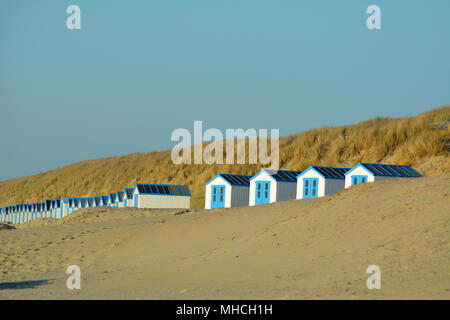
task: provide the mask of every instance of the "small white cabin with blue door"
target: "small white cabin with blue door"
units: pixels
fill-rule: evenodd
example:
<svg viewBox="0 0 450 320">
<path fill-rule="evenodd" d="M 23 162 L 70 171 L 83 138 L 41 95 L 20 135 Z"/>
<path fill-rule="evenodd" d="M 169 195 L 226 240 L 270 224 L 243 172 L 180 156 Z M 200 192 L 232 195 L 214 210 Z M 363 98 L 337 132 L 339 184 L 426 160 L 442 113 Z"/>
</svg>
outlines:
<svg viewBox="0 0 450 320">
<path fill-rule="evenodd" d="M 294 199 L 296 199 L 297 187 L 297 177 L 302 171 L 272 170 L 274 169 L 262 169 L 261 171 L 250 179 L 250 183 L 249 204 L 250 206 Z"/>
<path fill-rule="evenodd" d="M 95 207 L 97 207 L 102 206 L 102 202 L 101 197 L 97 197 L 99 196 L 95 197 L 94 196 L 94 201 Z"/>
<path fill-rule="evenodd" d="M 60 210 L 60 218 L 61 218 L 65 217 L 68 213 L 69 205 L 69 198 L 65 197 L 63 197 L 59 199 L 61 207 Z"/>
<path fill-rule="evenodd" d="M 85 198 L 80 198 L 80 209 L 84 209 L 87 208 L 87 199 Z"/>
<path fill-rule="evenodd" d="M 125 188 L 124 195 L 124 207 L 134 207 L 134 203 L 133 198 L 134 189 L 132 188 Z"/>
<path fill-rule="evenodd" d="M 121 208 L 124 207 L 124 191 L 118 191 L 117 194 L 117 207 Z"/>
<path fill-rule="evenodd" d="M 191 194 L 188 185 L 174 185 L 152 184 L 136 184 L 133 194 L 134 204 L 134 208 L 152 208 L 156 209 L 161 208 L 190 208 L 190 204 Z"/>
<path fill-rule="evenodd" d="M 74 211 L 80 210 L 81 208 L 81 198 L 74 198 Z"/>
<path fill-rule="evenodd" d="M 248 175 L 224 174 L 217 174 L 216 176 L 205 184 L 206 188 L 205 193 L 205 209 L 225 208 L 247 206 L 249 202 L 250 180 L 252 176 Z"/>
<path fill-rule="evenodd" d="M 345 173 L 345 188 L 348 188 L 352 186 L 357 184 L 377 181 L 395 178 L 414 178 L 423 177 L 423 175 L 409 165 L 400 165 L 380 164 L 360 163 Z"/>
<path fill-rule="evenodd" d="M 347 168 L 325 167 L 315 166 L 311 166 L 301 173 L 297 178 L 297 199 L 302 199 L 320 197 L 332 195 L 345 188 L 345 173 L 351 169 Z"/>
<path fill-rule="evenodd" d="M 87 206 L 88 208 L 92 208 L 96 206 L 95 205 L 94 198 L 92 197 L 88 197 L 87 200 Z"/>
<path fill-rule="evenodd" d="M 109 196 L 104 196 L 106 195 L 102 196 L 101 197 L 102 206 L 108 206 L 110 205 Z"/>
<path fill-rule="evenodd" d="M 37 217 L 37 203 L 34 203 L 32 206 L 32 210 L 31 219 L 36 219 Z"/>
<path fill-rule="evenodd" d="M 44 218 L 49 218 L 51 217 L 52 209 L 52 201 L 51 199 L 47 199 L 45 203 L 45 205 L 43 215 Z"/>
<path fill-rule="evenodd" d="M 110 193 L 109 196 L 109 202 L 111 207 L 117 207 L 117 193 Z"/>
<path fill-rule="evenodd" d="M 75 210 L 75 198 L 68 198 L 68 206 L 67 210 L 66 215 L 68 215 L 74 212 Z"/>
</svg>

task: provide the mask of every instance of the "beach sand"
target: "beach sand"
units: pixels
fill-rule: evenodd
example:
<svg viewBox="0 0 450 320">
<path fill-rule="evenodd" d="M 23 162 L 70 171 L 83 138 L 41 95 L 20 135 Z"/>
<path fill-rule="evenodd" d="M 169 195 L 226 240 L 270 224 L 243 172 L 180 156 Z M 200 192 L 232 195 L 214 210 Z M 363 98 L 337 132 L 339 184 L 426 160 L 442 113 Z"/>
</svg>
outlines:
<svg viewBox="0 0 450 320">
<path fill-rule="evenodd" d="M 207 210 L 150 210 L 98 208 L 81 211 L 61 220 L 49 220 L 33 221 L 12 229 L 0 228 L 0 299 L 450 299 L 449 236 L 449 213 L 450 173 L 440 176 L 412 179 L 399 179 L 355 186 L 334 196 L 320 199 L 296 200 L 254 207 Z M 66 289 L 66 268 L 74 264 L 81 268 L 81 290 Z M 381 290 L 369 290 L 366 286 L 367 275 L 366 270 L 369 265 L 378 265 L 381 270 Z"/>
</svg>

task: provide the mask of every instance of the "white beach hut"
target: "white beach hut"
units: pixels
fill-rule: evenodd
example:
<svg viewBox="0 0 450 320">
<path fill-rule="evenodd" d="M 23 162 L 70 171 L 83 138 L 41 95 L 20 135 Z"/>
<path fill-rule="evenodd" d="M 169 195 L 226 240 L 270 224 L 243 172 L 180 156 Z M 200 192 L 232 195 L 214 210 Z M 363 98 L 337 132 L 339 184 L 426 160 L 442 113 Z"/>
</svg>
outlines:
<svg viewBox="0 0 450 320">
<path fill-rule="evenodd" d="M 175 185 L 153 184 L 136 184 L 133 195 L 134 205 L 137 208 L 190 208 L 190 203 L 191 195 L 188 185 Z"/>
<path fill-rule="evenodd" d="M 124 198 L 125 194 L 124 191 L 118 191 L 117 194 L 117 199 L 116 197 L 117 203 L 116 201 L 117 207 L 123 208 L 121 207 L 124 207 Z"/>
<path fill-rule="evenodd" d="M 110 193 L 109 196 L 109 202 L 111 207 L 117 207 L 117 193 Z"/>
<path fill-rule="evenodd" d="M 245 206 L 248 206 L 249 202 L 250 180 L 252 176 L 248 175 L 224 174 L 217 174 L 216 176 L 205 184 L 205 209 L 225 208 Z"/>
<path fill-rule="evenodd" d="M 125 188 L 124 193 L 124 207 L 134 207 L 134 203 L 133 198 L 134 189 L 132 188 Z"/>
<path fill-rule="evenodd" d="M 395 178 L 414 178 L 423 177 L 423 175 L 409 165 L 400 165 L 380 164 L 360 163 L 345 173 L 345 188 L 349 188 L 353 185 L 364 183 L 377 181 Z"/>
<path fill-rule="evenodd" d="M 250 184 L 249 205 L 251 206 L 287 200 L 296 199 L 297 183 L 297 177 L 302 171 L 272 170 L 274 169 L 262 169 L 261 171 L 250 179 Z"/>
<path fill-rule="evenodd" d="M 106 195 L 102 196 L 101 197 L 102 206 L 110 206 L 110 203 L 109 196 L 104 196 Z"/>
<path fill-rule="evenodd" d="M 325 167 L 317 166 L 311 166 L 301 173 L 297 178 L 297 199 L 314 198 L 332 195 L 345 188 L 345 173 L 351 169 L 347 168 Z"/>
</svg>

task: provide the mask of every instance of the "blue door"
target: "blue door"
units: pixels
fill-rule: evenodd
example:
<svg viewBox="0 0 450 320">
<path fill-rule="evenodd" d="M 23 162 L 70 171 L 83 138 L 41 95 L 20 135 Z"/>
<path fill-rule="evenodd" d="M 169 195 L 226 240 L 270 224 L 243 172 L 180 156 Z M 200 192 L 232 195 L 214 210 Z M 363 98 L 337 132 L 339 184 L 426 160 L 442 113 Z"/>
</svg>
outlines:
<svg viewBox="0 0 450 320">
<path fill-rule="evenodd" d="M 367 181 L 367 176 L 365 175 L 353 175 L 352 178 L 352 185 L 356 185 L 362 183 L 366 183 Z"/>
<path fill-rule="evenodd" d="M 218 185 L 216 186 L 212 186 L 212 188 L 211 193 L 212 191 L 211 198 L 211 207 L 212 209 L 217 208 L 224 208 L 225 198 L 225 186 L 223 185 Z"/>
<path fill-rule="evenodd" d="M 303 181 L 303 198 L 313 198 L 317 197 L 318 191 L 318 178 L 304 178 Z"/>
<path fill-rule="evenodd" d="M 261 204 L 265 204 L 270 202 L 270 182 L 268 181 L 258 181 L 255 183 L 256 187 L 255 204 L 257 205 Z"/>
</svg>

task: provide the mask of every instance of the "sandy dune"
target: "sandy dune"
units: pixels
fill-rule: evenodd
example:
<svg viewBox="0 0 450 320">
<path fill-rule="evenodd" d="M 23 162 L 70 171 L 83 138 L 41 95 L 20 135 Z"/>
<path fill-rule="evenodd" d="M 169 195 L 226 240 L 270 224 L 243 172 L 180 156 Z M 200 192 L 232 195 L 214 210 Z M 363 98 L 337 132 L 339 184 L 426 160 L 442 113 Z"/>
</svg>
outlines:
<svg viewBox="0 0 450 320">
<path fill-rule="evenodd" d="M 147 210 L 100 208 L 77 213 L 62 220 L 35 221 L 13 229 L 0 228 L 0 299 L 237 299 L 241 298 L 258 299 L 450 299 L 449 236 L 449 212 L 450 174 L 413 180 L 402 179 L 357 186 L 328 198 L 285 202 L 250 208 L 182 211 L 176 210 Z M 67 290 L 65 269 L 72 264 L 80 266 L 82 274 L 82 290 Z M 368 290 L 366 286 L 366 268 L 373 264 L 380 266 L 382 273 L 382 290 Z"/>
</svg>

